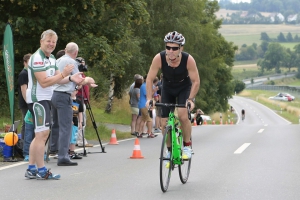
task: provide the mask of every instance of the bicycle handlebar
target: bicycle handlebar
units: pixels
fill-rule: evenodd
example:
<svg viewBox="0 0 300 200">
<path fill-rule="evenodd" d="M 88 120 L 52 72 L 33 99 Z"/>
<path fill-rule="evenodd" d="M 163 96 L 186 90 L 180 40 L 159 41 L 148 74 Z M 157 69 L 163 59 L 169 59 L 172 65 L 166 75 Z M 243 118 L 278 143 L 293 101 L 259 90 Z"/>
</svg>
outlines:
<svg viewBox="0 0 300 200">
<path fill-rule="evenodd" d="M 178 107 L 183 108 L 187 108 L 188 112 L 188 119 L 191 120 L 191 115 L 190 110 L 191 106 L 190 102 L 188 102 L 187 107 L 186 106 L 186 104 L 180 104 L 164 103 L 155 103 L 155 106 L 162 107 L 175 107 L 173 108 Z M 153 105 L 153 100 L 151 100 L 149 104 L 148 112 L 150 109 Z"/>
</svg>

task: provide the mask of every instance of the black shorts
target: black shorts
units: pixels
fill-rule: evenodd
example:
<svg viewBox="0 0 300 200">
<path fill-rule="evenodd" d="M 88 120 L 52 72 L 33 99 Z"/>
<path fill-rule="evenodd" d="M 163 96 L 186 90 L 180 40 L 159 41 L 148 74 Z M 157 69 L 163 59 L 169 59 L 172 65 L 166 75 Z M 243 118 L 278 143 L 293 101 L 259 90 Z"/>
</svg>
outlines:
<svg viewBox="0 0 300 200">
<path fill-rule="evenodd" d="M 191 89 L 192 84 L 190 83 L 186 84 L 182 84 L 181 86 L 177 87 L 163 86 L 161 92 L 161 103 L 186 104 L 186 101 L 189 97 Z M 168 107 L 161 107 L 161 116 L 162 118 L 166 118 L 169 116 L 170 110 Z"/>
</svg>

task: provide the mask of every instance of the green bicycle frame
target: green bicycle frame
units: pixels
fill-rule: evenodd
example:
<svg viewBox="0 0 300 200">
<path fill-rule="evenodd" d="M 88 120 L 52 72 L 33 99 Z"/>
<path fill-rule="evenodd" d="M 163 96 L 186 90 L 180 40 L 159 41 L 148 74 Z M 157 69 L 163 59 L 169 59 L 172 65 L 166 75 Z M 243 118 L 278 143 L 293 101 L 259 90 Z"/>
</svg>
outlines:
<svg viewBox="0 0 300 200">
<path fill-rule="evenodd" d="M 173 158 L 173 164 L 174 164 L 182 165 L 181 152 L 183 140 L 182 135 L 182 130 L 179 128 L 180 124 L 179 120 L 178 119 L 175 115 L 174 112 L 171 111 L 169 115 L 168 125 L 167 126 L 171 127 L 171 139 L 172 145 L 171 143 L 172 154 L 171 154 Z"/>
</svg>

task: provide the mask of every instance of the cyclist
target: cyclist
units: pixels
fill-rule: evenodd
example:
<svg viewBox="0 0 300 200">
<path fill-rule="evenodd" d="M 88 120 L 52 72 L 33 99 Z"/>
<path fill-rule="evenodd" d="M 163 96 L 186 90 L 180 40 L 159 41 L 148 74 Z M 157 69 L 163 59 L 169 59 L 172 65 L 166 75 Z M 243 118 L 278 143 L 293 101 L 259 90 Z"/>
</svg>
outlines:
<svg viewBox="0 0 300 200">
<path fill-rule="evenodd" d="M 245 118 L 245 111 L 243 107 L 241 111 L 242 116 L 242 120 L 246 119 Z"/>
<path fill-rule="evenodd" d="M 154 78 L 156 77 L 159 70 L 161 69 L 163 74 L 163 81 L 161 95 L 161 103 L 176 103 L 176 98 L 178 104 L 185 104 L 190 101 L 191 105 L 191 110 L 193 110 L 195 102 L 195 97 L 199 89 L 200 83 L 200 79 L 196 63 L 193 57 L 187 53 L 183 51 L 183 45 L 185 44 L 185 40 L 184 36 L 176 31 L 167 33 L 164 38 L 165 50 L 159 53 L 154 57 L 148 73 L 146 82 L 147 98 L 146 106 L 149 107 L 149 103 L 152 98 L 152 87 Z M 192 151 L 191 148 L 191 124 L 188 117 L 186 108 L 178 108 L 178 116 L 180 121 L 183 134 L 184 145 L 182 159 L 187 159 L 191 158 Z M 163 131 L 164 134 L 164 130 L 170 110 L 166 107 L 162 107 L 162 118 L 161 123 Z"/>
</svg>

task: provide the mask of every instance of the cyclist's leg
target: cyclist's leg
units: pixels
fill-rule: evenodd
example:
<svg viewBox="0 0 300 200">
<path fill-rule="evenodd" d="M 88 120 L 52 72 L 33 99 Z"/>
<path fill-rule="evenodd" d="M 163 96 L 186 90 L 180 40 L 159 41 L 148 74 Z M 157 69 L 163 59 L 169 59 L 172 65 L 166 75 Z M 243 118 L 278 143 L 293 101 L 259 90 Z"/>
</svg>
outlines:
<svg viewBox="0 0 300 200">
<path fill-rule="evenodd" d="M 162 86 L 161 95 L 161 103 L 176 103 L 176 97 L 169 93 L 170 89 L 171 88 L 166 89 L 163 87 Z M 165 129 L 167 124 L 168 117 L 170 112 L 170 109 L 167 107 L 161 107 L 161 121 L 162 131 L 163 135 L 165 133 Z M 167 141 L 167 146 L 169 147 L 171 146 L 170 141 L 170 136 Z"/>
<path fill-rule="evenodd" d="M 192 128 L 188 118 L 188 112 L 186 108 L 178 108 L 178 116 L 181 123 L 181 127 L 183 135 L 183 147 L 184 145 L 182 156 L 183 159 L 190 159 L 192 155 L 192 151 L 191 146 L 192 146 L 191 141 L 191 134 Z M 186 100 L 189 98 L 191 87 L 191 85 L 184 85 L 186 86 L 182 87 L 178 94 L 178 104 L 186 104 Z"/>
<path fill-rule="evenodd" d="M 178 116 L 181 124 L 181 128 L 183 133 L 183 140 L 186 145 L 184 146 L 189 146 L 191 145 L 187 145 L 192 141 L 190 141 L 191 135 L 191 123 L 189 122 L 187 109 L 185 108 L 178 108 Z M 178 93 L 178 104 L 186 104 L 186 100 L 189 98 L 191 87 L 191 85 L 186 85 L 186 86 L 181 88 Z"/>
</svg>

